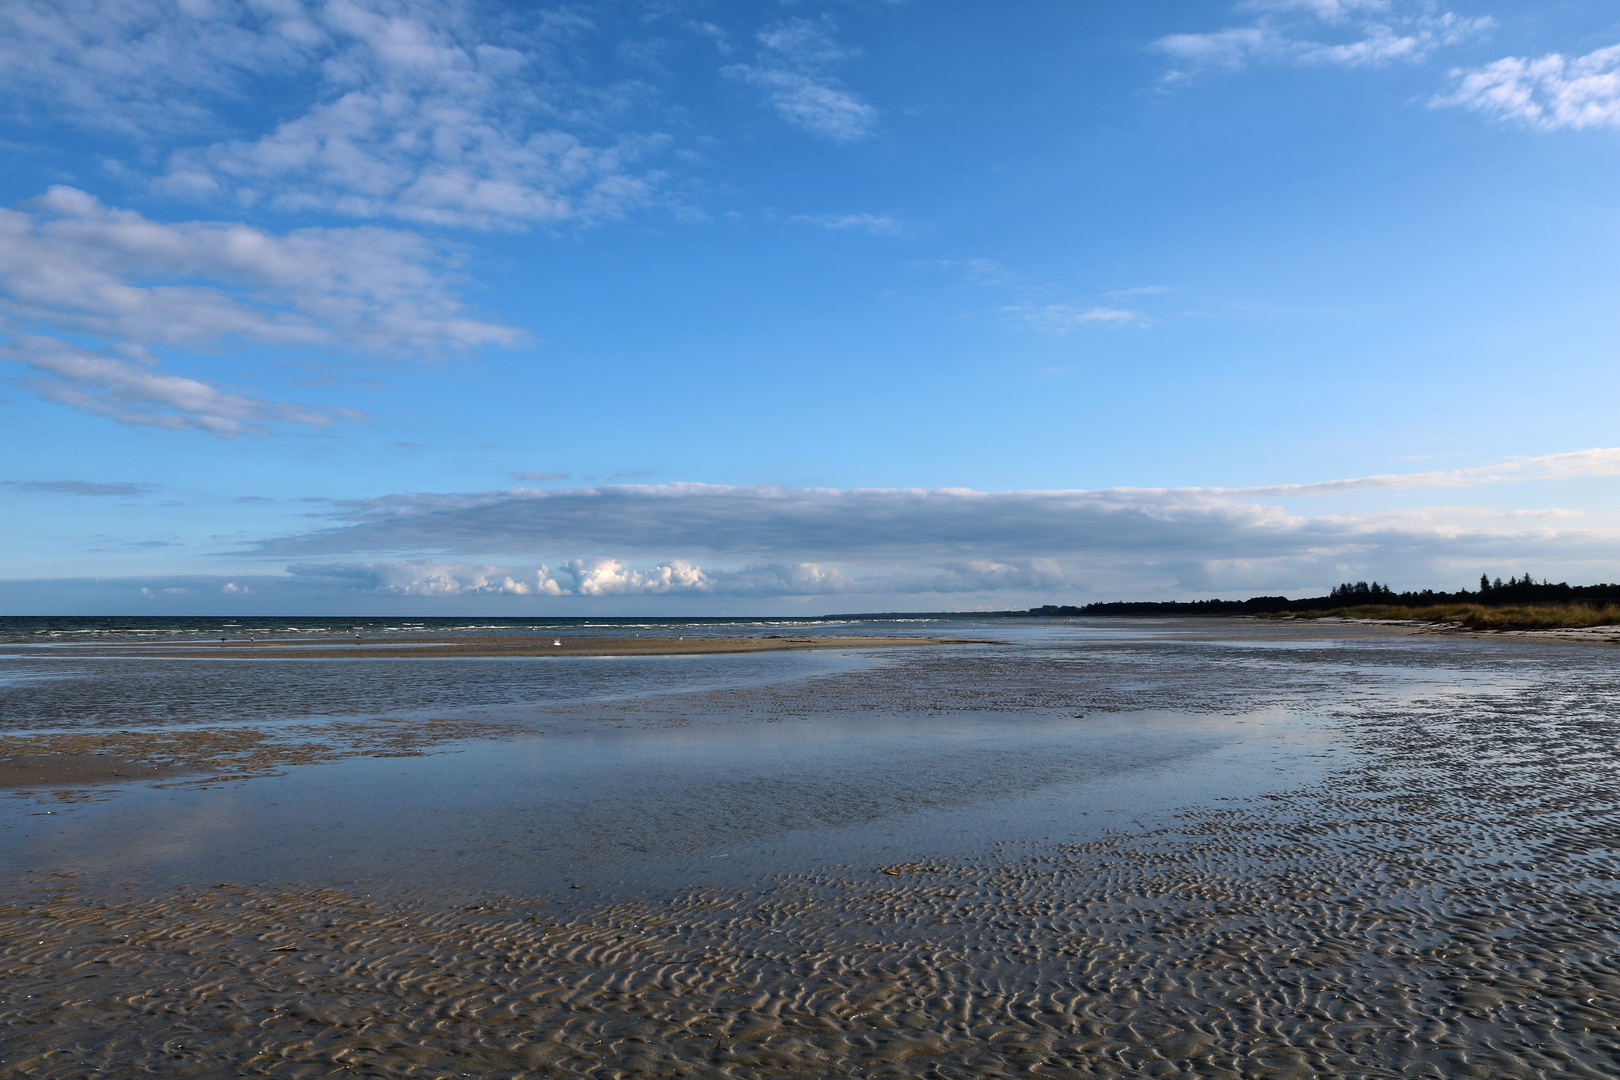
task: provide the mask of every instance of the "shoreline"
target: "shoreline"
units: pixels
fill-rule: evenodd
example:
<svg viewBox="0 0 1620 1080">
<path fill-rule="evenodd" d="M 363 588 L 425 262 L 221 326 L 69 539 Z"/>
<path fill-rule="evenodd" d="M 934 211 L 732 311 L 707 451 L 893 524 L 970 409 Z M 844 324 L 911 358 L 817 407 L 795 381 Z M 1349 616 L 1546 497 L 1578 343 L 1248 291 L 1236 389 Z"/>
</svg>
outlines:
<svg viewBox="0 0 1620 1080">
<path fill-rule="evenodd" d="M 405 641 L 370 639 L 306 641 L 240 641 L 135 644 L 121 643 L 60 643 L 53 647 L 65 650 L 93 650 L 97 655 L 148 658 L 245 658 L 328 659 L 476 657 L 591 657 L 707 655 L 834 648 L 877 648 L 999 643 L 992 640 L 927 636 L 733 636 L 559 637 L 442 637 Z"/>
</svg>

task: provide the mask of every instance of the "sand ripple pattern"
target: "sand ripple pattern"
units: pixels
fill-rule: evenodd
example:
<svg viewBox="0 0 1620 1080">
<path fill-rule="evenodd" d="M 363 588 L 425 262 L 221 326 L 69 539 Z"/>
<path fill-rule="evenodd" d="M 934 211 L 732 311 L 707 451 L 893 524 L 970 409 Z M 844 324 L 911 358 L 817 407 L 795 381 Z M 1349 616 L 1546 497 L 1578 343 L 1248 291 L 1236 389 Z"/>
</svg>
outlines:
<svg viewBox="0 0 1620 1080">
<path fill-rule="evenodd" d="M 688 890 L 664 897 L 549 905 L 521 897 L 392 895 L 227 884 L 154 895 L 41 873 L 12 892 L 0 915 L 0 1076 L 166 1076 L 923 1077 L 1614 1077 L 1620 1056 L 1620 809 L 1613 697 L 1546 683 L 1501 696 L 1441 694 L 1384 712 L 1346 705 L 1347 763 L 1320 786 L 1185 812 L 1168 830 L 1114 834 L 1090 844 L 1007 844 L 973 860 L 827 869 L 736 891 Z"/>
<path fill-rule="evenodd" d="M 1239 712 L 1261 702 L 1333 715 L 1344 761 L 1319 785 L 1188 810 L 1163 830 L 1115 833 L 1090 844 L 1008 843 L 966 860 L 830 868 L 771 879 L 753 888 L 552 904 L 522 896 L 400 894 L 228 883 L 156 893 L 48 872 L 14 876 L 0 888 L 0 1076 L 373 1077 L 1014 1077 L 1616 1077 L 1620 1051 L 1620 667 L 1605 647 L 1531 653 L 1473 642 L 1371 647 L 1356 654 L 1164 645 L 1031 655 L 920 656 L 867 673 L 681 699 L 679 709 L 757 712 L 995 710 L 1165 708 Z"/>
</svg>

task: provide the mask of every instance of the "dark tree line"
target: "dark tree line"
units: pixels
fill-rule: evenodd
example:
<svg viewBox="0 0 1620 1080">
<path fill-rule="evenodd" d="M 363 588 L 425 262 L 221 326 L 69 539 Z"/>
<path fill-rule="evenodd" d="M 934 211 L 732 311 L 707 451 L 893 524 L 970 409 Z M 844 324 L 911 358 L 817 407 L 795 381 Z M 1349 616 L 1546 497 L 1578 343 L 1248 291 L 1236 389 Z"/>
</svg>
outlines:
<svg viewBox="0 0 1620 1080">
<path fill-rule="evenodd" d="M 1519 604 L 1585 602 L 1595 604 L 1620 603 L 1620 584 L 1572 586 L 1566 583 L 1537 582 L 1527 572 L 1520 578 L 1492 579 L 1482 574 L 1478 591 L 1461 590 L 1450 592 L 1430 590 L 1397 592 L 1385 584 L 1363 581 L 1339 584 L 1326 596 L 1291 599 L 1284 596 L 1262 596 L 1241 600 L 1211 600 L 1180 602 L 1103 602 L 1084 605 L 1046 605 L 1028 610 L 1031 616 L 1114 615 L 1221 615 L 1266 614 L 1287 611 L 1317 611 L 1371 605 L 1418 607 L 1447 604 L 1481 604 L 1489 606 L 1506 606 Z"/>
</svg>

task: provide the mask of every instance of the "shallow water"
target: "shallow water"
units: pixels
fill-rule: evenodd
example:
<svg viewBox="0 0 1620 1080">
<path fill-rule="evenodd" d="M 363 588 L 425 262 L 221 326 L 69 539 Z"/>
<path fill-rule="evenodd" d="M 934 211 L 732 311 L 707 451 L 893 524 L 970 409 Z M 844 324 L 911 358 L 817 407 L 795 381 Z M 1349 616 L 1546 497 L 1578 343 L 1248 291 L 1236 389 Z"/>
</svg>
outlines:
<svg viewBox="0 0 1620 1080">
<path fill-rule="evenodd" d="M 967 854 L 1010 838 L 1080 842 L 1127 823 L 1144 829 L 1182 806 L 1313 782 L 1333 759 L 1335 732 L 1325 713 L 1369 691 L 1386 707 L 1518 693 L 1517 671 L 1547 664 L 1546 651 L 1473 649 L 1466 669 L 1447 665 L 1456 644 L 1428 639 L 1279 635 L 1273 626 L 1230 624 L 1217 634 L 1198 622 L 1042 622 L 1000 619 L 958 623 L 965 631 L 1002 644 L 905 650 L 902 656 L 862 650 L 633 658 L 143 659 L 85 656 L 83 649 L 37 646 L 0 653 L 0 734 L 14 746 L 34 737 L 120 738 L 167 737 L 183 763 L 187 741 L 248 733 L 272 743 L 292 730 L 334 752 L 246 762 L 246 779 L 14 793 L 0 802 L 0 860 L 14 869 L 48 868 L 170 883 L 210 879 L 432 885 L 535 892 L 667 889 L 694 882 L 739 885 L 775 873 L 890 859 Z M 448 731 L 431 743 L 342 746 L 356 725 L 393 732 Z"/>
<path fill-rule="evenodd" d="M 57 738 L 143 746 L 108 717 L 124 693 L 152 736 L 182 754 L 189 734 L 251 729 L 326 749 L 301 756 L 236 754 L 246 779 L 26 793 L 1 800 L 0 1069 L 20 1075 L 376 1075 L 872 1077 L 1612 1077 L 1620 1049 L 1620 655 L 1613 648 L 1474 637 L 1382 637 L 1368 630 L 1208 620 L 979 625 L 1008 645 L 821 654 L 486 665 L 264 663 L 145 670 L 29 656 L 15 664 L 67 676 L 14 685 Z M 344 676 L 365 702 L 401 706 L 386 723 L 344 710 Z M 164 680 L 180 669 L 198 681 L 165 712 Z M 449 737 L 379 737 L 441 724 Z M 433 709 L 405 711 L 425 685 Z"/>
<path fill-rule="evenodd" d="M 743 717 L 680 725 L 609 724 L 608 730 L 466 742 L 425 757 L 353 758 L 248 781 L 178 790 L 134 786 L 100 802 L 23 804 L 0 810 L 0 857 L 16 869 L 41 867 L 168 880 L 299 880 L 335 885 L 372 880 L 553 894 L 573 886 L 669 888 L 697 881 L 734 884 L 789 869 L 969 852 L 1008 837 L 1089 838 L 1105 828 L 1165 812 L 1200 795 L 1218 795 L 1255 784 L 1281 767 L 1292 784 L 1318 771 L 1304 753 L 1322 734 L 1297 722 L 1283 740 L 1271 729 L 1291 724 L 1286 714 L 1252 715 L 1251 734 L 1229 721 L 1135 713 L 1126 723 L 1114 718 L 948 716 L 929 718 L 827 716 L 762 722 Z"/>
</svg>

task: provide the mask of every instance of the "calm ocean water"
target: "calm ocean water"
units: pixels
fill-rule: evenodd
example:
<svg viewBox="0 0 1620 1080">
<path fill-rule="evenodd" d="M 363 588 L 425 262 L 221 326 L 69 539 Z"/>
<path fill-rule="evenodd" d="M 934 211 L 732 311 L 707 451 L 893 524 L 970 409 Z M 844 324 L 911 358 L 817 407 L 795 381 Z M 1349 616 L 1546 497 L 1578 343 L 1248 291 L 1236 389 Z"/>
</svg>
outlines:
<svg viewBox="0 0 1620 1080">
<path fill-rule="evenodd" d="M 368 642 L 444 636 L 671 636 L 795 634 L 838 635 L 944 635 L 999 638 L 1034 632 L 1039 620 L 882 616 L 811 619 L 490 619 L 66 617 L 0 618 L 0 734 L 30 730 L 169 728 L 194 724 L 258 723 L 315 718 L 442 715 L 449 711 L 521 705 L 544 709 L 568 702 L 619 700 L 678 689 L 689 692 L 797 679 L 884 662 L 880 656 L 836 649 L 701 657 L 476 658 L 472 657 L 372 658 L 359 649 L 351 658 L 323 659 L 277 656 L 225 659 L 199 651 L 195 656 L 155 658 L 121 656 L 100 646 L 216 642 L 219 638 L 292 641 L 363 636 Z"/>
<path fill-rule="evenodd" d="M 43 644 L 73 641 L 140 642 L 211 640 L 224 636 L 253 636 L 264 640 L 309 638 L 360 633 L 369 638 L 452 634 L 500 636 L 544 635 L 561 633 L 606 636 L 633 634 L 753 634 L 785 631 L 823 635 L 850 634 L 925 634 L 950 632 L 949 627 L 986 618 L 971 614 L 860 614 L 817 617 L 708 617 L 686 618 L 596 617 L 502 618 L 299 616 L 295 617 L 54 616 L 0 616 L 0 644 Z"/>
</svg>

